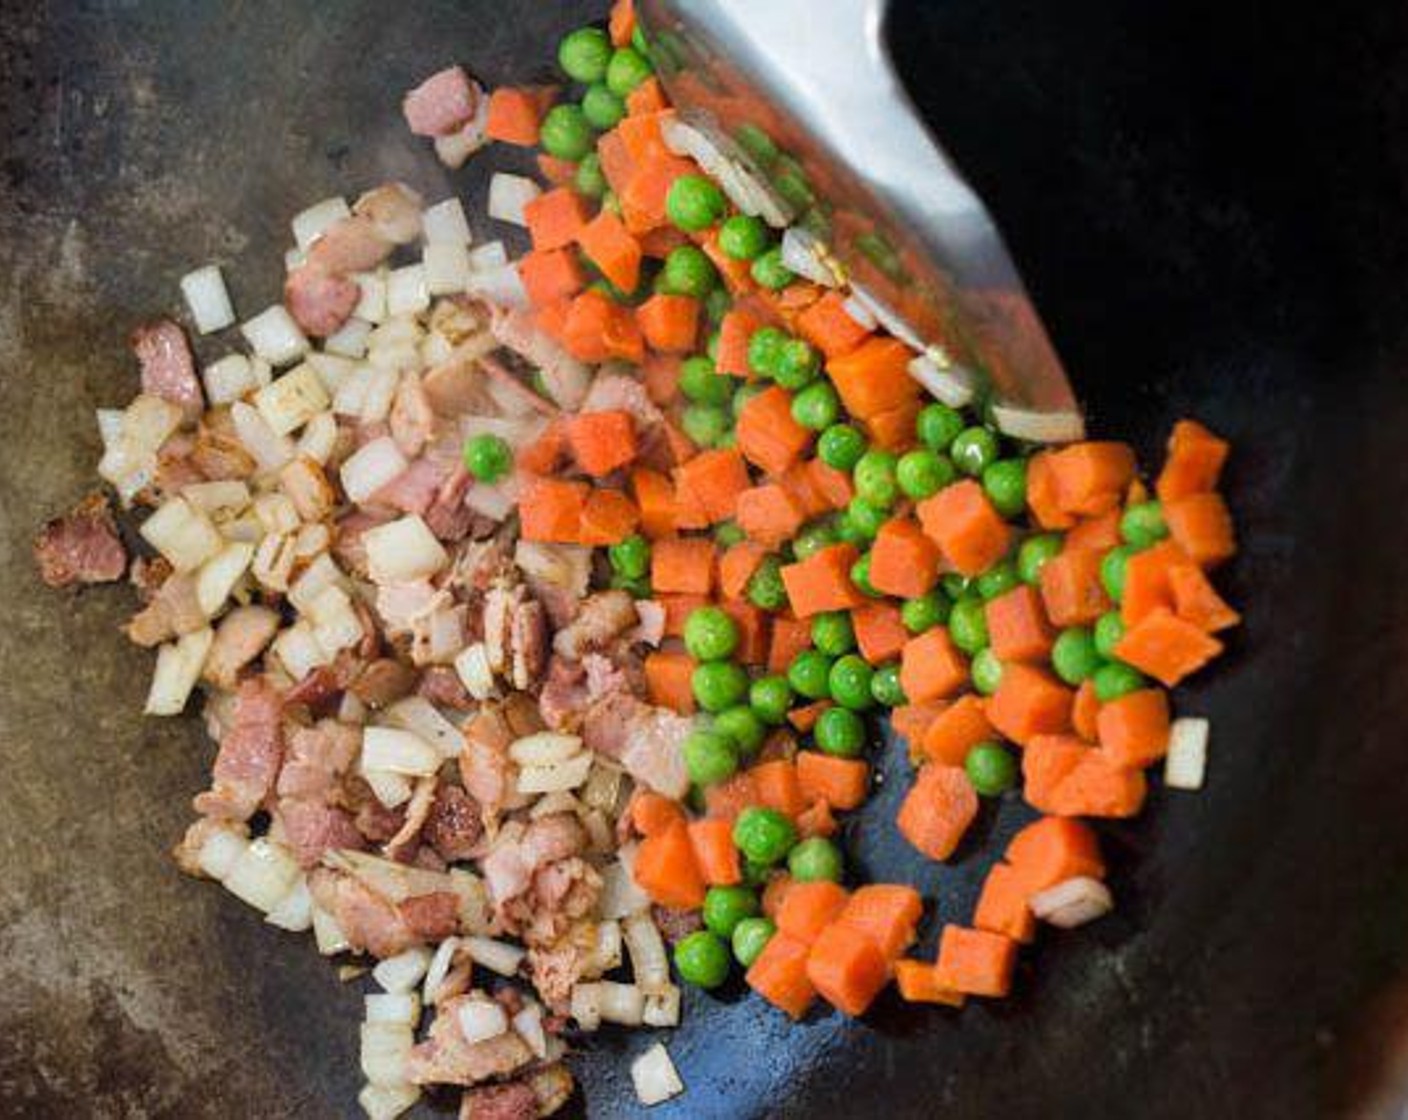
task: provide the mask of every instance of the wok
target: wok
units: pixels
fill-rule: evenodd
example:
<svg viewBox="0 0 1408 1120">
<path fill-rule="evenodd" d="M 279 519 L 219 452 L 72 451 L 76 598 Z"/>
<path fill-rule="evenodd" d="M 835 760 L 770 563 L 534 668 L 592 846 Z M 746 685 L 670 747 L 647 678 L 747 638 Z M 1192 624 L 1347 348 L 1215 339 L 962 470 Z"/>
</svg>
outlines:
<svg viewBox="0 0 1408 1120">
<path fill-rule="evenodd" d="M 1118 912 L 1083 932 L 1046 934 L 1024 958 L 1015 997 L 962 1010 L 906 1008 L 889 995 L 860 1023 L 817 1014 L 795 1028 L 739 990 L 691 998 L 670 1047 L 692 1091 L 659 1116 L 1231 1117 L 1392 1114 L 1400 1095 L 1393 1042 L 1404 1013 L 1397 983 L 1408 935 L 1408 832 L 1401 730 L 1408 706 L 1400 659 L 1408 639 L 1401 525 L 1408 281 L 1408 10 L 1394 3 L 1278 7 L 1274 18 L 1253 2 L 951 0 L 898 6 L 890 35 L 919 104 L 998 218 L 1098 433 L 1133 439 L 1148 462 L 1174 418 L 1192 413 L 1235 442 L 1227 486 L 1244 548 L 1225 583 L 1247 615 L 1226 660 L 1179 693 L 1179 709 L 1213 719 L 1210 783 L 1200 795 L 1155 792 L 1140 820 L 1103 827 Z M 338 984 L 328 963 L 219 890 L 182 879 L 164 855 L 180 834 L 212 752 L 196 720 L 142 721 L 147 662 L 116 631 L 133 604 L 125 592 L 46 595 L 28 561 L 32 528 L 84 492 L 99 453 L 91 409 L 127 399 L 136 381 L 123 339 L 138 317 L 177 303 L 175 279 L 192 265 L 219 259 L 246 315 L 275 297 L 288 216 L 308 201 L 401 176 L 433 197 L 466 189 L 482 215 L 486 160 L 451 178 L 402 127 L 398 95 L 421 74 L 460 59 L 490 83 L 543 77 L 555 39 L 597 5 L 424 0 L 420 4 L 56 0 L 5 5 L 0 26 L 0 488 L 0 1113 L 28 1117 L 354 1116 L 359 986 Z M 943 919 L 967 916 L 995 845 L 1030 815 L 1018 800 L 989 807 L 955 867 L 921 866 L 887 827 L 903 784 L 900 752 L 889 743 L 879 769 L 889 782 L 849 833 L 863 875 L 910 880 L 937 902 L 925 920 L 925 952 Z M 647 1040 L 603 1034 L 577 1060 L 592 1116 L 634 1115 L 626 1058 Z"/>
</svg>

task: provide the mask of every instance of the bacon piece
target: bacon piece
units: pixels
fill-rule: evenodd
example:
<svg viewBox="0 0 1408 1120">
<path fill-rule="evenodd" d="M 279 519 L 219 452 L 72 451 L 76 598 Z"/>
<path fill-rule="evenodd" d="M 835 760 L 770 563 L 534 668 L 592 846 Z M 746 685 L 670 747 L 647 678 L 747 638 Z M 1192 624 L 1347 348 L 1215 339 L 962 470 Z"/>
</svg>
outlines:
<svg viewBox="0 0 1408 1120">
<path fill-rule="evenodd" d="M 179 325 L 170 320 L 162 319 L 137 327 L 130 337 L 130 344 L 140 364 L 142 393 L 163 398 L 180 407 L 188 421 L 197 419 L 203 410 L 204 400 L 193 357 L 186 335 Z"/>
<path fill-rule="evenodd" d="M 480 808 L 471 795 L 459 786 L 442 783 L 438 789 L 421 833 L 422 838 L 444 859 L 450 862 L 467 859 L 476 853 L 484 832 L 484 828 Z"/>
<path fill-rule="evenodd" d="M 357 728 L 331 719 L 323 719 L 311 727 L 297 729 L 289 738 L 285 761 L 277 780 L 277 792 L 281 798 L 330 799 L 336 791 L 341 777 L 348 772 L 356 758 L 360 747 L 360 734 Z"/>
<path fill-rule="evenodd" d="M 493 1038 L 471 1044 L 464 1037 L 459 1025 L 458 1008 L 470 999 L 483 998 L 476 993 L 447 1000 L 438 1005 L 438 1013 L 431 1025 L 426 1040 L 412 1048 L 406 1063 L 406 1076 L 414 1084 L 438 1083 L 470 1086 L 486 1080 L 505 1077 L 533 1061 L 532 1051 L 517 1033 L 511 1030 Z"/>
<path fill-rule="evenodd" d="M 300 865 L 306 869 L 317 866 L 326 851 L 341 849 L 364 850 L 366 843 L 351 817 L 344 810 L 311 799 L 284 797 L 277 803 L 273 816 L 285 842 L 293 852 Z"/>
<path fill-rule="evenodd" d="M 212 770 L 212 789 L 195 797 L 195 809 L 202 814 L 246 820 L 260 807 L 274 786 L 283 759 L 282 696 L 264 677 L 256 677 L 242 682 L 235 699 L 231 726 L 222 738 Z"/>
<path fill-rule="evenodd" d="M 307 252 L 307 264 L 319 268 L 329 275 L 340 275 L 374 269 L 392 253 L 395 244 L 381 235 L 369 218 L 355 216 L 337 221 L 316 240 Z"/>
<path fill-rule="evenodd" d="M 121 578 L 127 568 L 127 554 L 122 544 L 106 496 L 95 491 L 67 513 L 46 523 L 33 543 L 33 551 L 41 579 L 50 587 L 61 588 L 76 584 L 111 582 Z"/>
<path fill-rule="evenodd" d="M 335 333 L 349 318 L 361 298 L 360 288 L 356 282 L 344 276 L 332 273 L 319 265 L 307 263 L 289 273 L 284 285 L 284 302 L 292 316 L 305 333 L 314 337 L 326 337 Z"/>
<path fill-rule="evenodd" d="M 458 130 L 473 118 L 478 107 L 479 91 L 461 66 L 453 66 L 433 74 L 405 95 L 402 106 L 408 126 L 414 134 L 428 137 L 445 136 Z"/>
</svg>

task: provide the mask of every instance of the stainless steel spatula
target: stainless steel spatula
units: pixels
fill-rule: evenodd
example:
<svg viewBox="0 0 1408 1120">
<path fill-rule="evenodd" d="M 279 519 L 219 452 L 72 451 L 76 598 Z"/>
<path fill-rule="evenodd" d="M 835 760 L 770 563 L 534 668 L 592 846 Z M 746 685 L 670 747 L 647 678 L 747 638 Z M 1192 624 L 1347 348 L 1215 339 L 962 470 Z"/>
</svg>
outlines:
<svg viewBox="0 0 1408 1120">
<path fill-rule="evenodd" d="M 850 287 L 858 313 L 872 316 L 923 356 L 910 367 L 940 398 L 956 405 L 986 393 L 997 425 L 1013 437 L 1048 443 L 1082 438 L 1084 421 L 1067 379 L 991 216 L 919 120 L 896 75 L 881 35 L 888 0 L 637 0 L 639 17 L 656 69 L 680 114 L 666 141 L 693 156 L 721 181 L 737 206 L 788 229 L 786 250 L 813 278 Z"/>
</svg>

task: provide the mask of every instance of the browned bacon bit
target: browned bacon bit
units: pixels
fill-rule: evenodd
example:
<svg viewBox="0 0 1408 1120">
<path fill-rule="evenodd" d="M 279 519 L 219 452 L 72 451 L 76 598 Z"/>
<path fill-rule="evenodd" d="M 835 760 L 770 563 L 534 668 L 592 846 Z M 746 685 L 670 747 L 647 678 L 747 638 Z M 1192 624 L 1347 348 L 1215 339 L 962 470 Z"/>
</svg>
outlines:
<svg viewBox="0 0 1408 1120">
<path fill-rule="evenodd" d="M 213 816 L 247 820 L 260 806 L 273 787 L 282 763 L 283 751 L 281 726 L 283 702 L 277 691 L 264 679 L 257 677 L 242 683 L 236 697 L 232 725 L 222 739 L 212 771 L 213 788 L 194 799 L 197 812 Z"/>
<path fill-rule="evenodd" d="M 34 541 L 33 550 L 41 579 L 51 587 L 61 588 L 73 585 L 116 581 L 122 577 L 127 567 L 127 555 L 121 541 L 106 497 L 101 493 L 92 493 L 67 513 L 46 523 Z"/>
<path fill-rule="evenodd" d="M 347 277 L 330 273 L 318 265 L 309 263 L 297 268 L 289 274 L 284 286 L 284 301 L 294 319 L 305 333 L 314 337 L 326 337 L 336 332 L 348 319 L 359 302 L 361 291 L 356 282 Z"/>
<path fill-rule="evenodd" d="M 442 783 L 438 789 L 421 833 L 424 840 L 445 860 L 452 861 L 468 859 L 477 852 L 484 830 L 480 808 L 472 796 L 460 786 Z"/>
<path fill-rule="evenodd" d="M 535 1120 L 540 1115 L 538 1096 L 531 1085 L 521 1080 L 507 1083 L 471 1089 L 463 1095 L 459 1116 L 461 1120 Z"/>
<path fill-rule="evenodd" d="M 447 1084 L 472 1086 L 488 1079 L 506 1077 L 533 1061 L 532 1051 L 517 1033 L 510 1031 L 477 1043 L 468 1043 L 459 1027 L 458 1008 L 467 1001 L 481 997 L 473 993 L 445 1001 L 431 1025 L 427 1039 L 412 1049 L 406 1063 L 406 1075 L 414 1084 Z"/>
<path fill-rule="evenodd" d="M 480 93 L 461 66 L 453 66 L 435 73 L 405 95 L 403 102 L 403 111 L 410 130 L 417 135 L 432 137 L 449 135 L 468 123 L 477 111 Z"/>
<path fill-rule="evenodd" d="M 132 334 L 130 341 L 141 367 L 141 383 L 143 393 L 160 397 L 180 407 L 188 421 L 200 417 L 204 403 L 203 393 L 195 369 L 194 359 L 186 335 L 180 326 L 172 321 L 163 319 L 140 326 Z"/>
</svg>

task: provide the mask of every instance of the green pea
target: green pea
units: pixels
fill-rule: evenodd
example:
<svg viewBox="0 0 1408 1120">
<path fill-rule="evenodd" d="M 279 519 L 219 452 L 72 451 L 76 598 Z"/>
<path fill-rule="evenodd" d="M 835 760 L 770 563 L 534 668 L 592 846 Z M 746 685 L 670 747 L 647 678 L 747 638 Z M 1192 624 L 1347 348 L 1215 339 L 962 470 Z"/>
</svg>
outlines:
<svg viewBox="0 0 1408 1120">
<path fill-rule="evenodd" d="M 986 647 L 989 641 L 985 615 L 985 605 L 981 599 L 975 596 L 966 596 L 954 602 L 948 621 L 950 636 L 953 642 L 961 651 L 971 655 Z"/>
<path fill-rule="evenodd" d="M 705 356 L 691 356 L 681 363 L 679 383 L 680 390 L 686 398 L 697 403 L 722 407 L 730 403 L 735 386 L 732 378 L 717 373 L 713 363 Z"/>
<path fill-rule="evenodd" d="M 956 601 L 968 593 L 973 581 L 957 572 L 950 572 L 940 575 L 940 588 L 948 597 L 952 601 Z"/>
<path fill-rule="evenodd" d="M 753 806 L 742 810 L 735 821 L 733 835 L 735 844 L 746 858 L 760 864 L 769 865 L 782 860 L 796 843 L 797 837 L 795 828 L 788 818 L 774 809 Z"/>
<path fill-rule="evenodd" d="M 1147 548 L 1168 536 L 1168 528 L 1165 521 L 1161 503 L 1155 499 L 1129 506 L 1124 512 L 1120 520 L 1120 530 L 1122 538 L 1135 549 Z"/>
<path fill-rule="evenodd" d="M 649 544 L 642 536 L 635 534 L 611 546 L 608 551 L 609 561 L 615 571 L 630 578 L 640 578 L 646 576 L 649 570 L 651 559 L 651 549 Z"/>
<path fill-rule="evenodd" d="M 700 930 L 687 936 L 677 943 L 674 949 L 674 961 L 677 972 L 685 982 L 704 989 L 715 989 L 727 979 L 730 965 L 729 952 L 724 943 L 716 934 L 707 930 Z"/>
<path fill-rule="evenodd" d="M 1116 657 L 1115 648 L 1125 634 L 1126 628 L 1118 611 L 1110 611 L 1100 616 L 1094 626 L 1094 642 L 1096 650 L 1103 657 L 1109 659 Z"/>
<path fill-rule="evenodd" d="M 747 704 L 741 704 L 721 712 L 714 718 L 711 729 L 715 732 L 725 736 L 732 741 L 741 757 L 750 758 L 760 749 L 766 737 L 767 729 L 758 714 Z"/>
<path fill-rule="evenodd" d="M 962 415 L 956 410 L 946 405 L 935 402 L 925 406 L 918 415 L 916 422 L 916 432 L 920 441 L 936 452 L 945 452 L 965 427 Z"/>
<path fill-rule="evenodd" d="M 741 871 L 743 885 L 756 889 L 764 889 L 774 874 L 774 870 L 770 865 L 754 861 L 745 857 L 741 862 L 742 866 Z"/>
<path fill-rule="evenodd" d="M 621 47 L 614 52 L 608 64 L 605 76 L 605 82 L 610 91 L 619 97 L 625 98 L 653 74 L 653 67 L 642 53 L 631 47 Z"/>
<path fill-rule="evenodd" d="M 827 429 L 835 423 L 840 413 L 839 396 L 830 381 L 819 380 L 805 387 L 794 397 L 791 407 L 793 419 L 804 428 L 815 431 Z"/>
<path fill-rule="evenodd" d="M 799 652 L 789 666 L 787 676 L 789 684 L 796 693 L 810 700 L 821 700 L 829 697 L 829 675 L 833 659 L 816 649 L 808 649 Z"/>
<path fill-rule="evenodd" d="M 762 327 L 755 331 L 750 338 L 747 350 L 748 367 L 756 376 L 767 378 L 775 377 L 781 352 L 788 339 L 785 333 L 774 327 Z"/>
<path fill-rule="evenodd" d="M 871 557 L 869 552 L 865 552 L 852 566 L 850 572 L 850 579 L 857 589 L 867 596 L 874 598 L 881 598 L 881 593 L 874 586 L 870 578 Z"/>
<path fill-rule="evenodd" d="M 752 682 L 749 693 L 749 703 L 751 708 L 765 723 L 775 726 L 785 723 L 792 701 L 792 690 L 786 676 L 777 674 L 762 677 Z"/>
<path fill-rule="evenodd" d="M 786 607 L 788 602 L 785 585 L 780 574 L 781 560 L 774 555 L 766 556 L 748 582 L 747 593 L 750 602 L 761 609 L 773 611 L 780 610 Z"/>
<path fill-rule="evenodd" d="M 813 837 L 802 841 L 793 848 L 788 857 L 788 868 L 795 882 L 810 882 L 823 881 L 840 882 L 844 869 L 843 860 L 839 849 L 831 840 L 821 837 Z"/>
<path fill-rule="evenodd" d="M 900 681 L 900 665 L 895 662 L 890 662 L 876 668 L 871 680 L 871 693 L 876 703 L 888 708 L 900 707 L 908 702 Z"/>
<path fill-rule="evenodd" d="M 811 626 L 812 641 L 816 648 L 828 656 L 838 657 L 855 649 L 855 633 L 850 615 L 846 611 L 822 612 L 813 618 Z"/>
<path fill-rule="evenodd" d="M 746 540 L 746 534 L 740 526 L 733 520 L 726 520 L 716 525 L 713 530 L 714 539 L 722 548 L 729 548 Z"/>
<path fill-rule="evenodd" d="M 921 633 L 949 620 L 951 605 L 949 600 L 942 590 L 936 588 L 924 596 L 904 602 L 901 607 L 901 619 L 906 629 L 913 634 Z"/>
<path fill-rule="evenodd" d="M 603 84 L 593 84 L 585 91 L 581 103 L 581 109 L 587 123 L 599 131 L 605 131 L 614 127 L 626 116 L 626 105 L 622 98 L 613 93 Z"/>
<path fill-rule="evenodd" d="M 740 384 L 735 391 L 731 405 L 731 411 L 736 419 L 741 414 L 748 402 L 766 390 L 766 386 L 756 382 Z"/>
<path fill-rule="evenodd" d="M 1128 545 L 1121 545 L 1110 550 L 1101 561 L 1100 570 L 1101 583 L 1111 599 L 1117 603 L 1122 601 L 1129 557 L 1134 554 L 1134 549 Z"/>
<path fill-rule="evenodd" d="M 1115 661 L 1103 665 L 1094 672 L 1091 677 L 1097 699 L 1103 704 L 1147 687 L 1147 681 L 1139 671 L 1122 662 Z"/>
<path fill-rule="evenodd" d="M 797 560 L 804 560 L 822 549 L 839 542 L 835 526 L 831 520 L 818 520 L 805 525 L 798 533 L 792 544 L 793 553 Z"/>
<path fill-rule="evenodd" d="M 832 666 L 828 678 L 828 689 L 833 700 L 842 707 L 855 711 L 866 711 L 875 705 L 871 684 L 874 672 L 870 665 L 857 654 L 847 654 L 838 658 Z"/>
<path fill-rule="evenodd" d="M 969 751 L 965 759 L 965 770 L 976 792 L 982 796 L 999 796 L 1016 785 L 1018 774 L 1017 764 L 1011 753 L 995 741 L 984 741 L 974 745 Z"/>
<path fill-rule="evenodd" d="M 617 572 L 612 575 L 610 585 L 613 589 L 625 590 L 635 599 L 650 599 L 653 593 L 649 579 L 645 577 L 633 577 Z"/>
<path fill-rule="evenodd" d="M 728 939 L 732 937 L 740 922 L 759 913 L 760 907 L 756 892 L 746 886 L 714 886 L 707 890 L 701 915 L 706 928 L 720 938 Z"/>
<path fill-rule="evenodd" d="M 1093 674 L 1100 667 L 1102 659 L 1091 631 L 1083 627 L 1073 627 L 1064 630 L 1058 635 L 1052 647 L 1051 662 L 1057 676 L 1070 685 L 1077 686 Z"/>
<path fill-rule="evenodd" d="M 564 72 L 573 80 L 585 84 L 600 82 L 605 76 L 613 51 L 609 36 L 601 29 L 588 27 L 576 30 L 563 37 L 558 48 L 558 62 Z"/>
<path fill-rule="evenodd" d="M 776 291 L 786 287 L 794 280 L 794 274 L 783 264 L 780 247 L 772 247 L 760 254 L 752 263 L 750 271 L 753 280 L 762 287 Z"/>
<path fill-rule="evenodd" d="M 594 152 L 590 152 L 578 163 L 574 178 L 574 186 L 578 193 L 592 199 L 601 199 L 607 189 L 607 182 L 601 168 L 599 156 Z"/>
<path fill-rule="evenodd" d="M 743 149 L 761 168 L 766 169 L 778 158 L 778 148 L 768 133 L 758 126 L 751 123 L 746 122 L 737 128 L 734 134 L 736 140 Z"/>
<path fill-rule="evenodd" d="M 594 144 L 594 133 L 581 108 L 571 104 L 562 104 L 552 108 L 544 117 L 540 129 L 539 141 L 542 147 L 550 156 L 576 163 L 592 151 Z"/>
<path fill-rule="evenodd" d="M 742 967 L 749 968 L 757 960 L 776 931 L 775 924 L 765 917 L 744 918 L 734 929 L 731 941 L 734 957 Z"/>
<path fill-rule="evenodd" d="M 814 738 L 817 748 L 826 754 L 841 757 L 854 757 L 860 754 L 864 747 L 866 738 L 864 722 L 855 712 L 843 707 L 834 707 L 828 709 L 820 715 L 813 730 Z"/>
<path fill-rule="evenodd" d="M 716 268 L 703 251 L 692 245 L 677 246 L 666 257 L 661 275 L 661 288 L 665 293 L 703 298 L 715 287 L 718 277 Z"/>
<path fill-rule="evenodd" d="M 1010 560 L 1002 560 L 977 577 L 975 585 L 979 595 L 985 602 L 990 601 L 1018 586 L 1020 581 L 1016 567 Z"/>
<path fill-rule="evenodd" d="M 739 762 L 736 747 L 727 736 L 707 730 L 697 730 L 690 733 L 683 743 L 683 756 L 690 780 L 701 786 L 713 785 L 727 780 L 737 771 Z"/>
<path fill-rule="evenodd" d="M 974 688 L 983 695 L 991 696 L 998 690 L 1003 673 L 1003 665 L 989 646 L 977 651 L 972 660 L 970 670 Z"/>
<path fill-rule="evenodd" d="M 1035 586 L 1040 583 L 1040 571 L 1048 561 L 1059 554 L 1063 546 L 1063 539 L 1059 533 L 1041 533 L 1026 538 L 1019 547 L 1017 558 L 1017 568 L 1019 576 L 1024 583 Z"/>
<path fill-rule="evenodd" d="M 717 366 L 720 344 L 721 346 L 721 331 L 715 330 L 707 337 L 705 351 L 710 360 L 715 362 Z"/>
<path fill-rule="evenodd" d="M 852 471 L 865 452 L 867 445 L 865 437 L 853 426 L 843 423 L 837 423 L 828 427 L 819 438 L 817 448 L 818 454 L 824 463 L 836 469 L 848 472 Z"/>
<path fill-rule="evenodd" d="M 766 225 L 757 217 L 740 214 L 729 218 L 722 225 L 719 232 L 719 246 L 726 255 L 735 260 L 752 261 L 768 248 L 769 238 Z"/>
<path fill-rule="evenodd" d="M 724 287 L 717 285 L 710 289 L 705 299 L 705 306 L 706 318 L 711 326 L 717 327 L 732 306 L 732 298 Z"/>
<path fill-rule="evenodd" d="M 908 452 L 899 459 L 896 469 L 896 477 L 900 490 L 907 496 L 917 501 L 931 496 L 955 480 L 957 472 L 950 460 L 931 450 L 924 448 Z"/>
<path fill-rule="evenodd" d="M 642 26 L 638 23 L 632 31 L 630 43 L 633 48 L 649 60 L 651 56 L 650 48 Z"/>
<path fill-rule="evenodd" d="M 817 351 L 804 340 L 791 337 L 783 344 L 778 353 L 774 378 L 782 387 L 795 392 L 810 384 L 817 377 L 820 370 L 820 363 Z"/>
<path fill-rule="evenodd" d="M 868 546 L 874 538 L 874 534 L 868 535 L 860 529 L 847 513 L 842 513 L 836 523 L 836 533 L 839 542 L 853 545 L 858 549 L 862 549 Z"/>
<path fill-rule="evenodd" d="M 727 200 L 720 188 L 711 180 L 701 175 L 682 175 L 671 184 L 666 199 L 666 212 L 672 223 L 684 232 L 698 232 L 710 227 L 722 218 L 727 208 Z"/>
<path fill-rule="evenodd" d="M 863 541 L 868 542 L 874 540 L 880 529 L 888 519 L 888 511 L 874 505 L 859 496 L 851 500 L 847 507 L 845 518 Z"/>
<path fill-rule="evenodd" d="M 961 431 L 951 444 L 950 455 L 959 470 L 972 477 L 981 476 L 986 468 L 995 461 L 999 450 L 997 436 L 987 428 L 974 426 Z"/>
<path fill-rule="evenodd" d="M 893 505 L 899 494 L 899 487 L 896 475 L 898 459 L 893 453 L 879 449 L 871 449 L 865 453 L 855 465 L 853 477 L 857 496 L 874 507 L 886 510 Z"/>
<path fill-rule="evenodd" d="M 685 407 L 681 415 L 681 425 L 686 435 L 697 446 L 706 448 L 715 446 L 731 427 L 731 415 L 724 406 L 694 403 Z"/>
<path fill-rule="evenodd" d="M 737 445 L 737 436 L 736 431 L 732 428 L 728 428 L 715 442 L 713 446 L 718 449 L 734 449 Z"/>
<path fill-rule="evenodd" d="M 618 196 L 609 187 L 601 194 L 601 206 L 602 210 L 609 212 L 618 217 L 621 217 L 621 208 Z"/>
<path fill-rule="evenodd" d="M 1015 518 L 1023 512 L 1026 506 L 1026 462 L 1022 459 L 1006 459 L 993 462 L 982 471 L 982 486 L 994 508 L 1005 518 Z"/>
<path fill-rule="evenodd" d="M 685 622 L 683 636 L 686 648 L 691 657 L 702 662 L 722 660 L 730 657 L 738 647 L 739 633 L 737 624 L 732 617 L 719 607 L 708 606 L 697 608 L 690 613 Z"/>
<path fill-rule="evenodd" d="M 742 702 L 748 691 L 749 683 L 746 672 L 736 663 L 724 661 L 699 664 L 692 672 L 692 689 L 698 705 L 706 712 L 715 713 L 721 712 Z"/>
<path fill-rule="evenodd" d="M 486 433 L 471 437 L 464 443 L 463 458 L 467 471 L 477 480 L 485 483 L 494 483 L 506 475 L 513 466 L 513 453 L 507 442 L 501 437 Z"/>
</svg>

